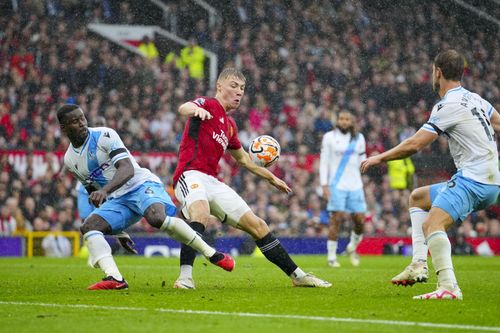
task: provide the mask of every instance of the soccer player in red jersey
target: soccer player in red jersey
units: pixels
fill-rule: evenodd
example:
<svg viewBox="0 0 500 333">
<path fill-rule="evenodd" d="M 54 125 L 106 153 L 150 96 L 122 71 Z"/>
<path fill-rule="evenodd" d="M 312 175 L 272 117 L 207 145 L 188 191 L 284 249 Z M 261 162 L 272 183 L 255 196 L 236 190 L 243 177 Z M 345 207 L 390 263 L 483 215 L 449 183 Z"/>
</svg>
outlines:
<svg viewBox="0 0 500 333">
<path fill-rule="evenodd" d="M 255 215 L 245 201 L 230 187 L 216 178 L 218 164 L 227 148 L 238 164 L 256 175 L 265 179 L 272 185 L 284 193 L 292 192 L 288 185 L 268 170 L 253 163 L 248 154 L 243 148 L 238 138 L 236 125 L 233 119 L 227 116 L 227 112 L 238 108 L 244 93 L 246 80 L 241 71 L 233 68 L 226 68 L 219 74 L 215 98 L 201 97 L 183 104 L 179 108 L 179 114 L 188 117 L 179 150 L 179 161 L 173 177 L 175 194 L 181 205 L 184 216 L 191 221 L 190 226 L 201 235 L 204 231 L 211 215 L 216 216 L 220 221 L 242 230 L 251 235 L 266 258 L 277 266 L 292 279 L 293 285 L 307 287 L 330 287 L 331 283 L 322 280 L 311 274 L 304 273 L 294 262 L 279 241 L 272 235 L 266 222 Z M 196 254 L 195 250 L 183 245 L 181 249 L 180 262 L 181 266 L 180 275 L 173 288 L 194 289 L 195 285 L 192 276 L 192 269 Z"/>
</svg>

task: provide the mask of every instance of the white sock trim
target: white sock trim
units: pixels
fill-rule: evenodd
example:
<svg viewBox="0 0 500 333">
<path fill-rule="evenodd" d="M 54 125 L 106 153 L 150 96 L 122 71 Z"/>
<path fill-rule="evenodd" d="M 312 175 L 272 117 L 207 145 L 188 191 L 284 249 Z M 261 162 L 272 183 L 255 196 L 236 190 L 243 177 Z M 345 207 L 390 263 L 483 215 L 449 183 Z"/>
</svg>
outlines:
<svg viewBox="0 0 500 333">
<path fill-rule="evenodd" d="M 179 278 L 192 278 L 193 266 L 189 265 L 181 265 L 180 268 L 180 273 Z"/>
<path fill-rule="evenodd" d="M 300 267 L 296 267 L 298 268 L 291 274 L 290 273 L 290 278 L 295 279 L 299 279 L 305 276 L 306 274 Z"/>
</svg>

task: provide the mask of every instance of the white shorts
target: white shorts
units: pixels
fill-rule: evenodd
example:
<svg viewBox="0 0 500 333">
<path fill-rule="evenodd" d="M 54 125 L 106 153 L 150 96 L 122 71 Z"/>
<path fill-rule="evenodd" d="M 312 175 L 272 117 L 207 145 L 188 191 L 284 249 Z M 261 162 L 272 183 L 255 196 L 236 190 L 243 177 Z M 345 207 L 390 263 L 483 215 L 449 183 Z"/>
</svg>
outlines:
<svg viewBox="0 0 500 333">
<path fill-rule="evenodd" d="M 191 170 L 183 173 L 180 177 L 175 187 L 175 196 L 180 203 L 182 212 L 186 218 L 190 219 L 188 208 L 193 202 L 200 200 L 204 200 L 209 202 L 210 209 L 210 213 L 222 222 L 236 227 L 241 217 L 246 213 L 251 210 L 244 200 L 231 188 L 214 177 L 195 170 Z"/>
</svg>

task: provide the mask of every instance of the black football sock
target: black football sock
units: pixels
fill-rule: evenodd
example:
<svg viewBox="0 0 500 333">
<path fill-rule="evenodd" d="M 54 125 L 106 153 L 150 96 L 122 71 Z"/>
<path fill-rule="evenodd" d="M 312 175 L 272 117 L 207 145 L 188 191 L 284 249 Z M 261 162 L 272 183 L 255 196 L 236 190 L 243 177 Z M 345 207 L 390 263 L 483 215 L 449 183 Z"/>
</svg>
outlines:
<svg viewBox="0 0 500 333">
<path fill-rule="evenodd" d="M 214 255 L 209 258 L 209 261 L 214 264 L 218 262 L 224 258 L 224 254 L 220 252 L 216 252 Z"/>
<path fill-rule="evenodd" d="M 197 251 L 188 245 L 182 244 L 181 246 L 180 261 L 180 265 L 188 265 L 193 266 Z M 205 232 L 205 227 L 202 223 L 196 222 L 192 222 L 188 225 L 201 237 L 202 237 L 204 230 Z"/>
<path fill-rule="evenodd" d="M 264 255 L 268 260 L 276 265 L 284 272 L 289 276 L 295 271 L 298 267 L 291 258 L 278 239 L 277 239 L 270 233 L 269 233 L 261 239 L 256 240 L 256 244 Z"/>
</svg>

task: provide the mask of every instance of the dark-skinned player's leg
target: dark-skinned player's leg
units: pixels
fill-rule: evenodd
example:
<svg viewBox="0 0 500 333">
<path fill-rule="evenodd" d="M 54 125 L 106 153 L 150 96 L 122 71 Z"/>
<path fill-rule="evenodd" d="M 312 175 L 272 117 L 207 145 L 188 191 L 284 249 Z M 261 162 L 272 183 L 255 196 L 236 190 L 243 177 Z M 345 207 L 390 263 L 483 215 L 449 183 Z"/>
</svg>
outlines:
<svg viewBox="0 0 500 333">
<path fill-rule="evenodd" d="M 179 218 L 166 215 L 165 206 L 161 203 L 154 203 L 146 209 L 144 216 L 150 225 L 163 231 L 167 232 L 170 236 L 184 245 L 189 247 L 205 256 L 212 263 L 228 271 L 232 271 L 234 267 L 234 259 L 228 255 L 217 251 L 206 243 L 189 225 Z"/>
<path fill-rule="evenodd" d="M 109 223 L 102 217 L 96 214 L 91 214 L 80 228 L 83 238 L 87 245 L 89 253 L 88 263 L 92 267 L 98 267 L 106 274 L 104 279 L 88 287 L 89 290 L 102 290 L 123 289 L 127 289 L 128 285 L 121 274 L 113 258 L 111 248 L 104 237 L 104 234 L 110 234 L 112 229 Z"/>
</svg>

